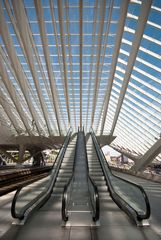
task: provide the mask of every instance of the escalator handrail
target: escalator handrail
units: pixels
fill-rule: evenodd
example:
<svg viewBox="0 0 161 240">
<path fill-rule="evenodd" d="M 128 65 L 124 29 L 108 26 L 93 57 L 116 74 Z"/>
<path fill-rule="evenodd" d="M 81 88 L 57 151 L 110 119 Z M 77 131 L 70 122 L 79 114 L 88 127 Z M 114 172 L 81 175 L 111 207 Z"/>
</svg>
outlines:
<svg viewBox="0 0 161 240">
<path fill-rule="evenodd" d="M 65 186 L 64 187 L 63 193 L 62 196 L 62 208 L 61 213 L 62 215 L 62 219 L 64 222 L 68 221 L 68 209 L 67 202 L 68 192 L 67 194 L 68 190 L 68 189 L 70 185 L 73 181 L 74 177 L 74 174 L 72 174 L 72 175 Z"/>
<path fill-rule="evenodd" d="M 86 141 L 84 130 L 84 125 L 83 128 L 84 140 L 85 146 L 85 150 L 86 158 L 87 168 L 88 182 L 89 184 L 89 181 L 92 186 L 94 190 L 94 193 L 95 205 L 92 204 L 92 198 L 90 194 L 91 203 L 94 215 L 93 213 L 93 219 L 94 221 L 98 221 L 99 219 L 100 212 L 99 201 L 99 196 L 98 189 L 95 183 L 92 179 L 90 175 L 89 170 L 88 158 L 87 154 Z"/>
<path fill-rule="evenodd" d="M 68 189 L 74 178 L 74 174 L 75 164 L 76 154 L 78 146 L 78 138 L 77 136 L 75 151 L 74 158 L 73 167 L 72 174 L 67 183 L 64 187 L 63 193 L 62 196 L 62 210 L 61 208 L 62 219 L 64 222 L 68 221 L 68 212 L 67 199 L 67 195 Z M 79 126 L 78 128 L 78 133 L 79 131 Z"/>
<path fill-rule="evenodd" d="M 124 179 L 113 174 L 106 160 L 103 152 L 98 142 L 94 132 L 92 128 L 91 131 L 91 135 L 94 143 L 95 149 L 96 147 L 96 152 L 100 161 L 102 167 L 106 178 L 106 182 L 108 180 L 109 189 L 111 194 L 112 199 L 115 196 L 113 195 L 117 196 L 117 200 L 120 199 L 120 203 L 121 204 L 117 203 L 122 206 L 121 202 L 123 202 L 128 206 L 127 211 L 129 211 L 128 209 L 130 208 L 131 210 L 135 212 L 138 221 L 142 221 L 143 219 L 147 219 L 150 217 L 150 213 L 151 213 L 149 200 L 147 195 L 145 191 L 142 186 L 139 185 L 130 181 Z M 117 194 L 112 185 L 111 181 L 108 176 L 105 166 L 105 164 L 107 165 L 108 169 L 109 170 L 111 175 L 112 175 L 116 178 L 133 185 L 138 188 L 141 192 L 143 196 L 146 206 L 146 210 L 145 214 L 142 214 L 137 211 L 125 200 L 119 195 Z M 98 153 L 98 151 L 101 155 L 101 158 Z M 116 201 L 116 199 L 113 200 Z"/>
<path fill-rule="evenodd" d="M 90 182 L 94 189 L 95 206 L 94 207 L 91 200 L 91 202 L 93 210 L 93 219 L 95 222 L 99 220 L 100 212 L 99 200 L 99 196 L 98 189 L 96 185 L 88 173 L 88 178 Z"/>
<path fill-rule="evenodd" d="M 16 213 L 16 203 L 20 194 L 22 189 L 28 185 L 24 183 L 20 188 L 18 188 L 13 198 L 11 208 L 11 213 L 12 217 L 21 220 L 31 212 L 32 212 L 36 209 L 44 204 L 51 195 L 53 189 L 54 183 L 55 185 L 56 180 L 61 164 L 67 147 L 69 142 L 72 131 L 72 130 L 71 126 L 68 131 L 62 147 L 59 152 L 56 158 L 55 162 L 59 161 L 58 162 L 57 165 L 53 174 L 53 177 L 51 178 L 47 188 L 40 193 L 37 197 L 32 200 L 24 207 L 22 209 L 20 212 L 21 213 Z M 52 173 L 51 174 L 52 176 Z"/>
</svg>

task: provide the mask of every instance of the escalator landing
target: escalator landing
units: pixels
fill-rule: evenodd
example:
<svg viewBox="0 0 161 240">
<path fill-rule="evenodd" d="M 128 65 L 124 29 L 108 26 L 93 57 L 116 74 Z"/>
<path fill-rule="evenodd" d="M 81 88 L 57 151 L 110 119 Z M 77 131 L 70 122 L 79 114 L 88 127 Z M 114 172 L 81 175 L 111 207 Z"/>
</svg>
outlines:
<svg viewBox="0 0 161 240">
<path fill-rule="evenodd" d="M 82 225 L 77 225 L 69 225 L 63 228 L 62 223 L 61 216 L 59 206 L 57 209 L 57 205 L 61 199 L 56 198 L 54 202 L 52 198 L 48 207 L 48 203 L 41 209 L 37 212 L 28 220 L 24 226 L 12 226 L 10 230 L 0 239 L 3 240 L 45 240 L 43 239 L 52 240 L 105 240 L 109 239 L 120 240 L 160 240 L 160 237 L 149 227 L 137 227 L 129 223 L 128 219 L 127 217 L 127 221 L 124 221 L 125 216 L 121 213 L 116 213 L 112 212 L 107 214 L 107 212 L 101 213 L 101 226 L 86 226 L 83 214 L 82 215 Z M 75 220 L 75 216 L 73 214 L 73 221 Z M 118 217 L 117 222 L 114 220 Z"/>
<path fill-rule="evenodd" d="M 71 211 L 69 214 L 69 220 L 65 223 L 62 224 L 62 226 L 69 227 L 91 227 L 100 226 L 99 222 L 98 221 L 96 222 L 92 221 L 92 216 L 91 211 L 88 211 L 82 210 L 80 211 Z"/>
</svg>

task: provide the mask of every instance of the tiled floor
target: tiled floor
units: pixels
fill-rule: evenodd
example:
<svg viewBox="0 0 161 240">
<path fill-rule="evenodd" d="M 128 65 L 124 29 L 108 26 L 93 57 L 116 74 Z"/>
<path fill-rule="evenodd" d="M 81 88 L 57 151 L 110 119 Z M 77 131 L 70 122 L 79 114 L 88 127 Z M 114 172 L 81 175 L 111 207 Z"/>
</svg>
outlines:
<svg viewBox="0 0 161 240">
<path fill-rule="evenodd" d="M 133 182 L 137 183 L 142 186 L 145 190 L 148 196 L 150 203 L 151 207 L 151 211 L 150 224 L 151 226 L 157 233 L 161 238 L 161 184 L 140 178 L 130 175 L 121 173 L 114 171 L 115 174 Z"/>
<path fill-rule="evenodd" d="M 1 198 L 0 207 L 1 205 L 0 216 L 0 231 L 2 240 L 71 240 L 103 240 L 107 239 L 114 240 L 157 240 L 161 239 L 159 235 L 161 231 L 161 215 L 160 217 L 161 209 L 161 185 L 159 184 L 148 181 L 141 179 L 135 178 L 132 176 L 124 175 L 125 178 L 132 180 L 141 184 L 145 189 L 149 197 L 151 205 L 152 210 L 151 225 L 150 227 L 137 227 L 134 223 L 130 221 L 129 217 L 117 207 L 110 197 L 106 198 L 101 198 L 100 205 L 101 212 L 100 216 L 100 220 L 98 226 L 76 226 L 78 225 L 75 220 L 75 226 L 64 227 L 62 223 L 61 216 L 61 196 L 54 197 L 54 193 L 44 206 L 32 215 L 25 224 L 24 226 L 19 226 L 11 225 L 10 208 L 10 204 L 12 196 L 10 194 L 8 200 Z"/>
<path fill-rule="evenodd" d="M 100 222 L 100 226 L 94 227 L 89 226 L 87 227 L 83 226 L 79 227 L 78 226 L 72 227 L 63 227 L 62 224 L 60 208 L 61 204 L 61 198 L 59 197 L 56 198 L 52 197 L 47 203 L 28 220 L 24 226 L 11 226 L 10 230 L 0 239 L 5 240 L 52 240 L 50 239 L 57 240 L 102 240 L 106 239 L 125 240 L 158 240 L 160 239 L 149 226 L 144 228 L 140 227 L 136 227 L 122 211 L 112 202 L 108 205 L 110 210 L 101 211 Z M 104 199 L 103 202 L 104 205 Z"/>
</svg>

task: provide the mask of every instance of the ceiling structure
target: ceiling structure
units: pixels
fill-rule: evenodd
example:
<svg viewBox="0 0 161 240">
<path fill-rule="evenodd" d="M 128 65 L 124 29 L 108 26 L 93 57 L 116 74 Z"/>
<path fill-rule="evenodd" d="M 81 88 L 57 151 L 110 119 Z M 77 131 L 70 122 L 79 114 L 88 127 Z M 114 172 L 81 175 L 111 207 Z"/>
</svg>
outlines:
<svg viewBox="0 0 161 240">
<path fill-rule="evenodd" d="M 3 129 L 3 136 L 7 135 L 18 136 L 39 136 L 48 137 L 65 135 L 70 125 L 75 132 L 79 126 L 83 126 L 87 132 L 92 125 L 96 135 L 117 136 L 111 145 L 116 149 L 127 152 L 136 156 L 142 156 L 160 140 L 161 134 L 161 29 L 160 21 L 161 17 L 161 0 L 130 0 L 22 0 L 0 0 L 0 134 Z M 157 154 L 159 154 L 159 149 L 161 145 L 157 145 Z M 157 159 L 161 160 L 161 155 L 157 155 Z"/>
</svg>

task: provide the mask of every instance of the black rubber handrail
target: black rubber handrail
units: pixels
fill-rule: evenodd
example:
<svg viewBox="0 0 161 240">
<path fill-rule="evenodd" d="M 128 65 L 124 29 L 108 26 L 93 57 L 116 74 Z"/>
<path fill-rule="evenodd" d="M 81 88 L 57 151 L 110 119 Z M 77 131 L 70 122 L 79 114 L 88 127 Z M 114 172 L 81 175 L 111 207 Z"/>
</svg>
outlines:
<svg viewBox="0 0 161 240">
<path fill-rule="evenodd" d="M 110 194 L 112 198 L 120 208 L 122 208 L 136 223 L 136 220 L 140 222 L 145 219 L 147 219 L 149 218 L 151 213 L 149 200 L 147 195 L 145 191 L 142 186 L 139 185 L 130 181 L 124 179 L 113 174 L 106 160 L 103 152 L 100 146 L 94 133 L 93 129 L 91 129 L 91 133 L 92 139 L 93 140 L 97 155 L 101 165 L 106 181 L 107 185 L 108 185 Z M 116 192 L 109 177 L 106 169 L 105 164 L 110 172 L 110 174 L 116 178 L 121 180 L 134 186 L 138 188 L 142 194 L 145 202 L 146 208 L 145 214 L 143 214 L 139 212 L 135 209 L 124 199 L 118 194 Z"/>
<path fill-rule="evenodd" d="M 94 190 L 94 197 L 95 203 L 94 205 L 91 198 L 91 203 L 93 211 L 93 221 L 95 221 L 95 222 L 99 220 L 100 212 L 99 200 L 99 196 L 98 189 L 96 185 L 92 179 L 88 173 L 88 179 Z"/>
<path fill-rule="evenodd" d="M 72 174 L 67 183 L 64 187 L 62 198 L 62 208 L 61 212 L 62 216 L 62 220 L 66 222 L 67 220 L 68 222 L 68 208 L 67 204 L 68 200 L 67 202 L 68 198 L 68 189 L 71 183 L 73 182 L 74 176 L 75 163 L 76 155 L 78 144 L 78 137 L 77 139 L 76 143 L 75 152 L 73 166 Z M 78 132 L 79 134 L 80 129 L 78 126 Z M 78 134 L 76 135 L 78 136 Z"/>
<path fill-rule="evenodd" d="M 72 176 L 69 180 L 67 184 L 65 186 L 63 191 L 62 200 L 62 210 L 61 208 L 62 219 L 64 222 L 68 221 L 68 213 L 67 206 L 68 208 L 67 203 L 68 194 L 67 193 L 68 189 L 73 177 L 73 174 Z"/>
<path fill-rule="evenodd" d="M 32 212 L 43 205 L 49 198 L 50 197 L 57 178 L 60 167 L 69 142 L 72 130 L 70 127 L 69 129 L 63 145 L 58 154 L 56 160 L 54 164 L 54 166 L 57 161 L 57 165 L 51 174 L 51 177 L 46 187 L 37 197 L 32 200 L 26 205 L 25 205 L 18 214 L 16 211 L 16 203 L 20 194 L 22 189 L 28 185 L 29 184 L 25 184 L 19 188 L 18 189 L 15 194 L 12 202 L 11 209 L 11 213 L 12 217 L 17 219 L 21 220 L 28 217 Z"/>
<path fill-rule="evenodd" d="M 86 145 L 85 143 L 85 148 L 86 158 L 87 166 L 88 182 L 93 188 L 94 192 L 93 190 L 94 199 L 94 203 L 93 204 L 91 193 L 90 196 L 91 204 L 93 212 L 93 221 L 97 221 L 99 220 L 100 212 L 99 200 L 99 196 L 98 189 L 95 183 L 92 179 L 89 172 L 88 158 L 87 153 Z M 84 138 L 84 142 L 86 143 L 85 135 L 84 130 L 84 126 L 83 128 Z M 89 187 L 90 189 L 90 186 Z"/>
<path fill-rule="evenodd" d="M 78 145 L 78 137 L 77 138 L 74 157 L 73 167 L 72 174 L 67 183 L 64 187 L 64 188 L 62 196 L 62 210 L 61 208 L 62 219 L 64 222 L 68 221 L 68 192 L 67 194 L 70 184 L 73 182 L 74 176 L 75 162 L 77 149 Z M 79 126 L 78 128 L 78 133 L 79 131 Z M 78 136 L 78 134 L 76 135 Z"/>
</svg>

